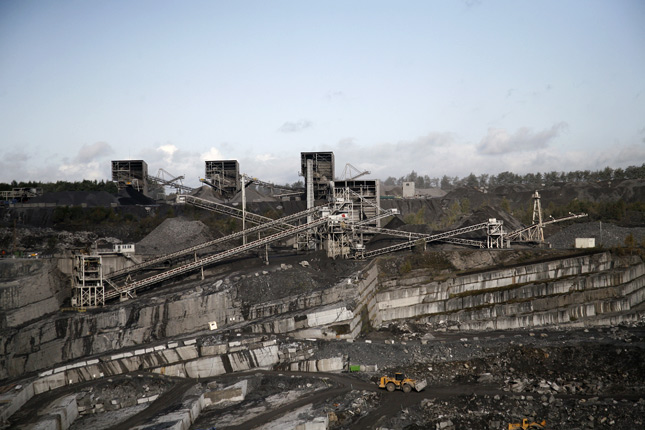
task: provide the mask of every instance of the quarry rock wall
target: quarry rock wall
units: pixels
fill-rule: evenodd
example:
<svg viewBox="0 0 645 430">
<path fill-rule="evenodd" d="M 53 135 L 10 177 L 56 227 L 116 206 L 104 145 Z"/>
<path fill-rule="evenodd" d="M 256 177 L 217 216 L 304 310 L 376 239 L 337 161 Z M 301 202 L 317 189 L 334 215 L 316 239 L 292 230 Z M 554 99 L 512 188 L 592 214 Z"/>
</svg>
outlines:
<svg viewBox="0 0 645 430">
<path fill-rule="evenodd" d="M 126 350 L 184 335 L 211 331 L 213 322 L 217 328 L 236 327 L 256 335 L 288 334 L 299 339 L 353 339 L 370 326 L 378 327 L 394 320 L 412 318 L 430 323 L 441 329 L 479 330 L 524 328 L 563 324 L 572 325 L 604 325 L 639 319 L 645 298 L 645 265 L 639 257 L 619 257 L 607 252 L 458 275 L 440 281 L 428 270 L 420 269 L 403 278 L 393 278 L 379 272 L 379 262 L 374 260 L 352 276 L 323 291 L 294 296 L 255 305 L 243 310 L 230 284 L 215 283 L 217 288 L 190 288 L 182 293 L 112 304 L 102 309 L 80 313 L 59 311 L 64 284 L 51 264 L 44 262 L 29 262 L 13 267 L 0 267 L 3 319 L 4 325 L 0 339 L 0 379 L 10 378 L 121 350 Z M 40 320 L 33 319 L 37 312 L 56 314 Z"/>
<path fill-rule="evenodd" d="M 422 271 L 407 279 L 393 279 L 382 282 L 380 291 L 376 296 L 377 311 L 374 320 L 375 325 L 385 324 L 389 321 L 410 318 L 420 319 L 435 325 L 446 325 L 454 329 L 469 330 L 513 329 L 562 324 L 575 325 L 595 325 L 637 320 L 642 313 L 638 308 L 645 300 L 645 265 L 639 257 L 617 257 L 608 252 L 595 254 L 459 276 L 442 281 L 433 281 L 432 277 Z"/>
<path fill-rule="evenodd" d="M 102 310 L 90 310 L 84 313 L 70 312 L 60 312 L 60 304 L 51 305 L 51 312 L 58 312 L 53 318 L 43 319 L 22 326 L 3 330 L 0 339 L 0 347 L 3 353 L 0 357 L 0 379 L 13 377 L 51 367 L 56 364 L 130 347 L 150 343 L 166 338 L 209 329 L 211 321 L 220 326 L 225 325 L 229 320 L 242 319 L 239 308 L 235 306 L 228 291 L 218 291 L 206 295 L 190 292 L 168 300 L 157 298 L 146 304 L 133 301 L 112 304 Z M 44 288 L 46 278 L 39 284 L 32 284 Z"/>
<path fill-rule="evenodd" d="M 32 258 L 34 259 L 0 259 L 0 329 L 16 327 L 38 319 L 45 315 L 58 311 L 66 298 L 70 296 L 69 281 L 64 278 L 57 269 L 56 265 L 52 260 Z"/>
</svg>

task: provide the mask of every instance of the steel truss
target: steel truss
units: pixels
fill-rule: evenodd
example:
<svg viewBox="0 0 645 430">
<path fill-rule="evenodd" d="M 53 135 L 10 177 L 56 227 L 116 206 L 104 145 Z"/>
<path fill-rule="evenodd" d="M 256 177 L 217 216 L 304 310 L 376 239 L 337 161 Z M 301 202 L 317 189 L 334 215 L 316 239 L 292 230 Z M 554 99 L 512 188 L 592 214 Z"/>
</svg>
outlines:
<svg viewBox="0 0 645 430">
<path fill-rule="evenodd" d="M 72 281 L 73 286 L 72 297 L 72 306 L 80 308 L 104 306 L 106 297 L 103 283 L 102 266 L 102 261 L 100 256 L 96 255 L 76 255 L 74 258 L 74 263 Z"/>
<path fill-rule="evenodd" d="M 186 274 L 201 268 L 263 246 L 272 242 L 296 235 L 298 233 L 322 225 L 328 221 L 327 218 L 320 218 L 309 223 L 293 227 L 286 231 L 282 231 L 248 243 L 195 261 L 134 282 L 129 283 L 127 282 L 114 290 L 108 291 L 105 295 L 106 300 L 118 297 L 123 297 L 138 290 L 180 275 Z"/>
</svg>

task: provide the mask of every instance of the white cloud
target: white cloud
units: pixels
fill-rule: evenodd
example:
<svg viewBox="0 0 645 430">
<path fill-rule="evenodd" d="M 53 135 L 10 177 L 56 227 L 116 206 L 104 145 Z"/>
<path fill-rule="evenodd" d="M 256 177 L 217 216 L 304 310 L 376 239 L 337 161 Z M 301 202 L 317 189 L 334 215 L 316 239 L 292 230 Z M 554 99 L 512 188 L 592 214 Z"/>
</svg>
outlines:
<svg viewBox="0 0 645 430">
<path fill-rule="evenodd" d="M 496 155 L 513 152 L 527 151 L 546 148 L 550 141 L 554 139 L 567 128 L 567 123 L 561 122 L 553 125 L 550 129 L 535 132 L 526 127 L 522 127 L 511 135 L 507 130 L 501 129 L 489 128 L 487 135 L 481 141 L 477 147 L 477 151 L 482 154 L 491 155 Z"/>
<path fill-rule="evenodd" d="M 114 153 L 114 151 L 108 143 L 104 142 L 96 142 L 92 144 L 84 144 L 80 149 L 75 159 L 78 162 L 83 163 L 87 163 Z"/>
<path fill-rule="evenodd" d="M 448 154 L 453 152 L 454 148 L 458 144 L 456 136 L 451 133 L 432 132 L 412 140 L 402 141 L 392 143 L 384 142 L 372 145 L 361 145 L 352 138 L 341 139 L 333 148 L 335 154 L 336 172 L 337 176 L 341 175 L 347 162 L 362 170 L 368 170 L 372 173 L 366 177 L 384 179 L 388 176 L 400 176 L 413 170 L 427 174 L 440 168 L 447 167 L 444 160 L 443 164 L 437 164 L 437 157 L 444 153 Z M 455 154 L 460 154 L 461 150 L 452 155 L 453 159 L 451 164 L 455 162 Z"/>
<path fill-rule="evenodd" d="M 239 159 L 240 167 L 241 172 L 264 181 L 271 182 L 278 184 L 283 184 L 296 182 L 299 178 L 298 174 L 300 166 L 300 152 L 294 153 L 290 151 L 289 153 L 266 153 L 260 156 L 249 155 Z"/>
<path fill-rule="evenodd" d="M 95 180 L 111 180 L 111 167 L 109 156 L 115 152 L 107 142 L 96 142 L 92 144 L 85 144 L 81 146 L 77 154 L 71 160 L 65 156 L 59 161 L 55 159 L 49 160 L 47 164 L 50 168 L 42 172 L 41 181 L 51 181 L 64 180 L 68 181 Z"/>
<path fill-rule="evenodd" d="M 275 155 L 268 153 L 264 153 L 266 154 L 259 154 L 255 156 L 255 160 L 259 162 L 266 162 L 274 160 L 276 160 L 277 157 Z"/>
<path fill-rule="evenodd" d="M 312 127 L 313 125 L 311 121 L 304 119 L 294 122 L 286 122 L 277 130 L 281 132 L 286 133 L 300 132 Z"/>
<path fill-rule="evenodd" d="M 208 151 L 204 152 L 201 156 L 204 161 L 208 161 L 223 160 L 224 158 L 221 152 L 221 151 L 214 147 L 210 147 Z"/>
</svg>

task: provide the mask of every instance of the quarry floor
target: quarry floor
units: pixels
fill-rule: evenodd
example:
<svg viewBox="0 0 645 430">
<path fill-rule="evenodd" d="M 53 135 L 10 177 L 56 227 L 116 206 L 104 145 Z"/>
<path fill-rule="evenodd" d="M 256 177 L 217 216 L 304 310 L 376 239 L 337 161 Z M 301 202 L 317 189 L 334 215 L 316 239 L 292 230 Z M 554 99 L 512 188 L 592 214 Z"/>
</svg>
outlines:
<svg viewBox="0 0 645 430">
<path fill-rule="evenodd" d="M 548 429 L 568 429 L 609 428 L 622 429 L 643 428 L 645 421 L 645 322 L 610 328 L 577 328 L 476 333 L 455 333 L 407 324 L 395 324 L 352 341 L 314 341 L 315 357 L 346 356 L 352 365 L 378 365 L 377 372 L 327 373 L 309 373 L 272 370 L 259 370 L 203 380 L 172 378 L 140 372 L 69 388 L 73 392 L 124 403 L 134 391 L 160 395 L 154 402 L 79 416 L 70 429 L 128 429 L 151 422 L 155 416 L 168 414 L 180 407 L 185 396 L 203 393 L 207 386 L 228 387 L 242 380 L 247 380 L 248 388 L 243 399 L 222 402 L 204 409 L 190 429 L 276 429 L 291 428 L 319 417 L 326 417 L 329 429 L 464 429 L 507 429 L 509 423 L 520 423 L 524 417 L 537 422 L 544 420 Z M 427 380 L 428 386 L 421 392 L 388 392 L 377 387 L 378 376 L 401 371 L 414 378 Z M 36 396 L 11 418 L 11 426 L 21 426 L 33 422 L 44 405 L 63 394 L 64 388 Z"/>
</svg>

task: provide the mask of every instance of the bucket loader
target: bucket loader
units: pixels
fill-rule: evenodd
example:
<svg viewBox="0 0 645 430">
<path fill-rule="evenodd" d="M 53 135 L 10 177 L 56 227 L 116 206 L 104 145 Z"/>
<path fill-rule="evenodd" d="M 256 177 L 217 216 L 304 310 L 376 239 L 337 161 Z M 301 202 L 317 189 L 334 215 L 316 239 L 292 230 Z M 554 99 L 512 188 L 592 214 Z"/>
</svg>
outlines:
<svg viewBox="0 0 645 430">
<path fill-rule="evenodd" d="M 540 429 L 544 429 L 546 424 L 545 420 L 539 423 L 537 422 L 529 422 L 529 419 L 524 418 L 521 423 L 509 423 L 508 428 L 509 430 L 513 430 Z"/>
<path fill-rule="evenodd" d="M 417 380 L 406 377 L 403 373 L 397 372 L 394 377 L 388 376 L 382 376 L 379 381 L 379 387 L 387 389 L 387 391 L 392 392 L 397 389 L 401 390 L 406 393 L 408 393 L 414 389 L 419 392 L 423 390 L 426 387 L 427 383 L 425 380 Z"/>
</svg>

